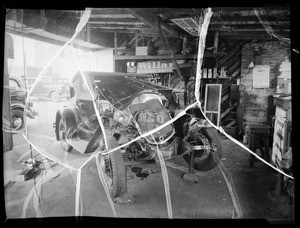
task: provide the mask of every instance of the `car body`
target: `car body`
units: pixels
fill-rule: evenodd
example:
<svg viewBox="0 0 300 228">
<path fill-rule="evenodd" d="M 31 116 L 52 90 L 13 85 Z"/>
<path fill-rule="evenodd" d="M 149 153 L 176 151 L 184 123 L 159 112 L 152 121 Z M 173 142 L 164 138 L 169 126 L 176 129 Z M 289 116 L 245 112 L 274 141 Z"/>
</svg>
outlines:
<svg viewBox="0 0 300 228">
<path fill-rule="evenodd" d="M 222 150 L 218 133 L 204 118 L 199 108 L 195 107 L 188 110 L 186 114 L 169 124 L 165 124 L 180 112 L 175 94 L 171 88 L 155 84 L 143 79 L 144 75 L 117 73 L 89 72 L 78 72 L 73 79 L 73 86 L 70 90 L 72 94 L 68 106 L 57 111 L 54 125 L 57 140 L 61 142 L 64 151 L 71 151 L 73 147 L 82 154 L 118 147 L 123 148 L 107 155 L 100 156 L 100 165 L 110 181 L 109 184 L 112 197 L 116 197 L 121 194 L 124 183 L 124 160 L 152 160 L 159 161 L 159 150 L 165 160 L 181 154 L 190 165 L 190 158 L 194 157 L 192 166 L 198 170 L 205 171 L 214 168 L 217 164 Z M 138 140 L 136 138 L 149 132 L 164 124 L 166 126 Z M 103 132 L 96 114 L 99 114 L 104 128 Z"/>
<path fill-rule="evenodd" d="M 10 76 L 9 79 L 10 94 L 11 104 L 11 128 L 14 130 L 19 130 L 23 128 L 24 126 L 24 109 L 25 111 L 25 116 L 34 119 L 35 117 L 38 113 L 34 110 L 33 104 L 30 100 L 26 103 L 26 107 L 25 109 L 26 96 L 26 92 L 23 85 L 22 80 L 18 77 L 14 76 Z"/>
<path fill-rule="evenodd" d="M 62 98 L 70 99 L 69 98 L 69 84 L 68 79 L 62 78 L 45 77 L 41 77 L 38 82 L 32 90 L 30 94 L 31 98 L 45 98 L 49 99 L 49 98 L 54 102 L 58 102 Z M 28 89 L 30 90 L 31 86 L 35 83 L 36 78 L 27 78 L 26 80 L 28 85 Z"/>
</svg>

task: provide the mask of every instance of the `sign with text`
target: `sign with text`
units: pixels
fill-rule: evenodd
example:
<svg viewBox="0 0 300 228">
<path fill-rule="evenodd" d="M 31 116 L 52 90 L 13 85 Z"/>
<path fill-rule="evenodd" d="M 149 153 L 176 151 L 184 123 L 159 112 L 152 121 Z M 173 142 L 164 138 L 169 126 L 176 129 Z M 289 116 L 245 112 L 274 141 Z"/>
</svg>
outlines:
<svg viewBox="0 0 300 228">
<path fill-rule="evenodd" d="M 158 73 L 167 73 L 172 72 L 172 71 L 174 68 L 173 62 L 171 61 L 166 60 L 163 60 L 159 61 L 154 61 L 138 62 L 137 65 L 137 73 L 139 74 Z"/>
<path fill-rule="evenodd" d="M 269 88 L 270 81 L 269 77 L 270 71 L 270 66 L 266 65 L 257 65 L 259 66 L 255 66 L 253 70 L 253 88 Z"/>
<path fill-rule="evenodd" d="M 136 66 L 127 66 L 127 73 L 132 73 L 132 74 L 136 73 Z"/>
</svg>

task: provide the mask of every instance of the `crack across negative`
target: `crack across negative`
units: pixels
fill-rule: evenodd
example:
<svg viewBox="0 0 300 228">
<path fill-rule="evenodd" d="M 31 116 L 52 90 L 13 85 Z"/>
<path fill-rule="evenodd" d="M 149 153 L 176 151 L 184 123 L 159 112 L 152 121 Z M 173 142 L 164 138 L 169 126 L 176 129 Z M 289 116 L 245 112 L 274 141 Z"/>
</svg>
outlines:
<svg viewBox="0 0 300 228">
<path fill-rule="evenodd" d="M 157 153 L 159 160 L 161 168 L 163 181 L 165 190 L 166 199 L 167 207 L 168 216 L 171 220 L 173 217 L 172 208 L 170 192 L 170 188 L 168 176 L 167 169 L 165 163 L 164 158 L 161 151 L 160 150 L 158 144 L 156 144 L 157 152 Z M 154 141 L 157 143 L 157 142 L 153 135 L 151 135 Z"/>
<path fill-rule="evenodd" d="M 56 58 L 64 49 L 67 45 L 73 41 L 73 40 L 78 34 L 82 29 L 87 22 L 89 17 L 90 17 L 91 12 L 91 8 L 87 9 L 86 9 L 83 15 L 80 20 L 79 24 L 77 25 L 76 30 L 74 34 L 68 42 L 66 42 L 63 46 L 51 59 L 42 70 L 37 77 L 32 86 L 29 92 L 29 94 L 26 98 L 25 103 L 25 108 L 28 101 L 30 95 L 41 77 L 41 76 L 52 63 Z M 33 143 L 28 140 L 28 132 L 27 127 L 25 122 L 25 136 L 23 131 L 21 132 L 26 141 L 38 152 L 43 155 L 49 159 L 57 162 L 57 163 L 62 165 L 72 170 L 78 170 L 66 165 L 61 163 L 61 162 L 54 158 L 51 158 L 43 153 L 34 146 Z M 29 197 L 27 201 L 25 200 L 23 207 L 22 216 L 20 217 L 25 217 L 25 211 L 27 207 L 30 197 Z M 38 207 L 37 206 L 37 202 L 35 197 L 34 205 L 37 215 L 37 216 L 41 216 L 41 214 Z M 77 180 L 77 184 L 80 183 L 81 174 L 81 170 L 79 170 L 78 173 Z M 78 214 L 79 207 L 77 201 L 76 201 L 75 214 Z M 78 199 L 78 188 L 76 188 L 76 200 Z M 27 197 L 33 195 L 33 190 L 31 194 L 27 195 Z M 41 182 L 41 186 L 43 183 L 45 182 Z"/>
<path fill-rule="evenodd" d="M 207 22 L 210 18 L 206 17 L 205 17 L 203 25 L 201 29 L 199 44 L 198 55 L 197 66 L 197 70 L 195 86 L 195 96 L 198 103 L 198 106 L 201 107 L 201 103 L 199 99 L 200 95 L 200 90 L 201 72 L 201 68 L 204 52 L 205 42 L 206 41 L 200 38 L 204 36 L 204 32 L 206 37 L 207 28 L 203 27 L 208 27 L 208 23 Z M 216 129 L 220 131 L 222 133 L 228 138 L 252 154 L 258 159 L 277 171 L 286 176 L 292 179 L 294 179 L 293 177 L 285 173 L 279 169 L 267 162 L 240 142 L 233 138 L 225 132 L 221 126 L 219 127 L 215 126 L 206 116 L 207 115 L 203 115 L 207 121 Z M 208 12 L 211 18 L 212 12 L 209 9 L 209 12 Z M 203 113 L 200 107 L 201 112 Z"/>
<path fill-rule="evenodd" d="M 79 64 L 77 56 L 73 47 L 73 45 L 71 42 L 71 49 L 75 59 L 76 64 L 78 68 L 86 86 L 93 100 L 93 104 L 96 114 L 99 123 L 103 134 L 102 134 L 104 138 L 106 150 L 108 147 L 106 135 L 103 123 L 96 105 L 95 102 L 95 98 L 90 88 L 89 87 L 85 77 L 81 69 L 81 65 Z M 91 158 L 95 157 L 97 166 L 97 168 L 100 180 L 104 188 L 107 197 L 114 215 L 116 218 L 116 211 L 110 195 L 106 181 L 104 176 L 103 171 L 100 167 L 99 162 L 96 156 L 100 153 L 98 153 Z M 79 171 L 80 170 L 77 177 L 76 194 L 75 211 L 75 216 L 78 216 L 79 212 L 79 203 L 80 185 L 81 171 L 82 167 L 91 159 L 89 159 L 80 167 Z"/>
<path fill-rule="evenodd" d="M 85 164 L 95 157 L 96 160 L 97 168 L 100 179 L 105 190 L 113 211 L 115 218 L 116 216 L 115 209 L 113 205 L 112 200 L 109 194 L 107 194 L 108 190 L 106 183 L 103 178 L 103 172 L 99 165 L 98 157 L 100 152 L 103 156 L 130 144 L 133 142 L 152 134 L 172 123 L 185 114 L 187 110 L 194 106 L 198 105 L 202 113 L 201 107 L 201 103 L 199 99 L 200 92 L 201 70 L 201 66 L 203 59 L 205 44 L 205 39 L 207 32 L 207 30 L 212 13 L 210 8 L 208 8 L 208 11 L 205 15 L 203 26 L 201 28 L 199 43 L 198 55 L 197 64 L 197 71 L 195 85 L 195 94 L 196 102 L 192 104 L 187 107 L 175 117 L 164 124 L 149 132 L 144 134 L 129 142 L 124 145 L 108 150 L 107 141 L 103 124 L 95 103 L 93 95 L 82 72 L 75 53 L 72 42 L 87 22 L 91 12 L 91 9 L 86 9 L 83 16 L 80 21 L 73 36 L 64 45 L 51 59 L 42 70 L 34 82 L 29 92 L 29 97 L 28 95 L 25 102 L 25 106 L 33 89 L 38 82 L 41 76 L 63 50 L 66 46 L 70 44 L 78 67 L 82 77 L 90 93 L 93 98 L 93 103 L 100 126 L 103 133 L 104 138 L 106 147 L 106 151 L 97 151 L 92 154 L 85 162 L 81 167 L 77 169 L 63 163 L 54 158 L 49 157 L 37 149 L 28 139 L 24 134 L 24 132 L 17 132 L 22 133 L 23 137 L 33 146 L 35 150 L 42 154 L 49 159 L 54 161 L 69 169 L 78 171 L 77 175 L 75 215 L 78 216 L 79 214 L 79 202 L 78 200 L 80 192 L 81 170 Z M 172 218 L 172 210 L 170 198 L 170 192 L 168 179 L 165 164 L 160 157 L 162 156 L 161 152 L 158 147 L 158 154 L 162 170 L 163 170 L 163 176 L 166 195 L 168 211 L 169 218 Z M 295 179 L 293 177 L 285 173 L 266 162 L 257 155 L 242 144 L 230 136 L 225 132 L 221 126 L 217 127 L 204 115 L 206 119 L 213 127 L 217 129 L 227 137 L 233 141 L 265 163 L 284 175 L 292 179 Z M 27 134 L 27 129 L 25 126 L 25 130 Z"/>
</svg>

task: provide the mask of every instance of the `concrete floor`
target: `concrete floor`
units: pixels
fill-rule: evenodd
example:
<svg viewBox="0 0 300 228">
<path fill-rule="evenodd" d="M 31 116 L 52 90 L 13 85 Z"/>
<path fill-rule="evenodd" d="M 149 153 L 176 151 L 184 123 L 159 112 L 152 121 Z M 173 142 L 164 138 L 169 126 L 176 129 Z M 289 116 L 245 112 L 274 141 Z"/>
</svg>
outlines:
<svg viewBox="0 0 300 228">
<path fill-rule="evenodd" d="M 40 200 L 33 195 L 30 199 L 30 193 L 35 192 L 34 183 L 38 182 L 40 175 L 34 180 L 14 182 L 14 177 L 20 172 L 21 166 L 16 160 L 29 149 L 29 145 L 21 135 L 14 134 L 14 149 L 4 153 L 4 171 L 6 215 L 8 219 L 19 218 L 23 216 L 27 218 L 44 217 L 66 217 L 75 215 L 76 173 L 60 165 L 53 166 L 52 170 L 58 172 L 59 176 L 44 183 L 40 195 Z M 232 178 L 231 183 L 235 194 L 233 196 L 240 206 L 243 218 L 262 218 L 272 222 L 285 221 L 294 221 L 294 204 L 290 201 L 286 203 L 274 203 L 267 198 L 268 192 L 275 188 L 277 172 L 261 162 L 256 162 L 253 168 L 249 168 L 248 161 L 249 153 L 228 139 L 222 138 L 223 150 L 223 163 Z M 172 218 L 221 219 L 231 219 L 234 213 L 234 208 L 233 200 L 225 180 L 219 167 L 207 172 L 195 172 L 199 179 L 198 183 L 187 183 L 182 180 L 183 173 L 187 172 L 187 165 L 181 156 L 166 162 L 170 187 Z M 130 205 L 119 205 L 114 203 L 117 217 L 136 218 L 168 218 L 168 213 L 165 193 L 160 164 L 153 163 L 151 164 L 132 164 L 127 167 L 128 192 L 134 198 L 134 203 Z M 80 195 L 80 209 L 82 216 L 103 217 L 114 217 L 113 212 L 100 181 L 96 168 L 95 161 L 92 160 L 82 168 Z M 73 150 L 67 154 L 61 150 L 59 142 L 53 141 L 54 131 L 50 122 L 54 115 L 52 111 L 47 118 L 42 119 L 48 123 L 41 124 L 42 118 L 33 121 L 28 125 L 29 133 L 29 138 L 36 145 L 44 149 L 47 144 L 47 150 L 58 159 L 73 167 L 78 168 L 86 161 L 89 155 L 83 155 Z M 143 171 L 151 170 L 151 174 L 144 178 L 139 177 L 131 169 L 135 167 L 140 167 Z M 34 105 L 41 110 L 45 107 L 53 104 L 39 102 Z M 50 108 L 55 111 L 55 106 Z M 38 153 L 33 151 L 34 155 Z"/>
</svg>

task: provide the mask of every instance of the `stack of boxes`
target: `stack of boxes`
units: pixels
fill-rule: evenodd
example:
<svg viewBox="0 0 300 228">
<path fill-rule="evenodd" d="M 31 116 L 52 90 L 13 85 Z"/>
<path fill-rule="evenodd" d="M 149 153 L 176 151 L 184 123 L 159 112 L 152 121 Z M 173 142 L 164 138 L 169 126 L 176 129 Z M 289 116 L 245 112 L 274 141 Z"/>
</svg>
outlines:
<svg viewBox="0 0 300 228">
<path fill-rule="evenodd" d="M 291 94 L 291 63 L 288 58 L 287 56 L 280 66 L 279 70 L 281 73 L 277 78 L 277 82 L 276 93 L 279 94 Z"/>
<path fill-rule="evenodd" d="M 287 146 L 286 148 L 287 140 L 287 123 L 288 125 L 287 116 L 287 111 L 286 111 L 281 108 L 277 106 L 276 109 L 276 117 L 274 129 L 273 143 L 272 160 L 275 165 L 280 168 L 283 154 L 286 152 Z"/>
<path fill-rule="evenodd" d="M 202 78 L 227 78 L 227 77 L 224 67 L 222 67 L 220 72 L 218 72 L 217 68 L 203 68 L 202 71 Z"/>
</svg>

